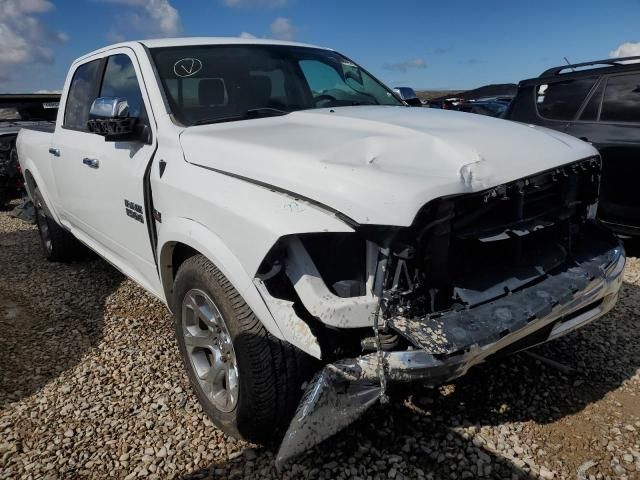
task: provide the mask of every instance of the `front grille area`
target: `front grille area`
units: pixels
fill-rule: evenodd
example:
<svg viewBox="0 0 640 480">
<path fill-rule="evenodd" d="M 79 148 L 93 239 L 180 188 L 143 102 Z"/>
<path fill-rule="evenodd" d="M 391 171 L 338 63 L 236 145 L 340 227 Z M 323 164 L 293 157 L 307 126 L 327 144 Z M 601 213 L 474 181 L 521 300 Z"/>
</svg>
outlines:
<svg viewBox="0 0 640 480">
<path fill-rule="evenodd" d="M 473 307 L 511 293 L 538 281 L 555 268 L 571 260 L 574 248 L 588 235 L 592 235 L 594 230 L 588 217 L 589 209 L 597 200 L 601 167 L 598 157 L 591 158 L 511 182 L 480 192 L 437 199 L 424 207 L 411 228 L 393 247 L 396 272 L 400 262 L 410 275 L 395 275 L 393 279 L 406 278 L 405 284 L 397 282 L 388 284 L 387 306 L 416 315 Z"/>
<path fill-rule="evenodd" d="M 599 158 L 593 158 L 571 164 L 512 182 L 478 193 L 451 198 L 455 212 L 453 228 L 458 235 L 475 235 L 479 232 L 492 230 L 501 231 L 511 226 L 525 225 L 530 221 L 546 219 L 551 221 L 581 213 L 580 208 L 596 202 L 601 168 Z"/>
</svg>

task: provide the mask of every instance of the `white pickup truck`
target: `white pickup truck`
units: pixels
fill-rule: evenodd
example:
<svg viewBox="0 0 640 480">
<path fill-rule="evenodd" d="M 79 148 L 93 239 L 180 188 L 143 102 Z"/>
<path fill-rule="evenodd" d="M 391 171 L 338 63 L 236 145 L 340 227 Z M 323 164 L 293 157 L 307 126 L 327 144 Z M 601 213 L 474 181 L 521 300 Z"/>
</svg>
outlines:
<svg viewBox="0 0 640 480">
<path fill-rule="evenodd" d="M 73 62 L 67 77 L 55 129 L 23 128 L 17 140 L 19 160 L 34 204 L 44 252 L 49 260 L 71 260 L 81 241 L 166 304 L 175 317 L 176 336 L 191 383 L 204 410 L 219 427 L 236 437 L 266 443 L 282 437 L 300 399 L 303 383 L 326 365 L 353 366 L 346 378 L 386 382 L 415 380 L 435 384 L 453 379 L 492 355 L 521 350 L 557 337 L 606 313 L 617 300 L 626 255 L 616 239 L 594 221 L 601 169 L 598 154 L 589 144 L 558 132 L 482 116 L 430 109 L 410 108 L 388 88 L 348 58 L 330 49 L 266 40 L 191 38 L 120 43 L 91 53 Z"/>
</svg>

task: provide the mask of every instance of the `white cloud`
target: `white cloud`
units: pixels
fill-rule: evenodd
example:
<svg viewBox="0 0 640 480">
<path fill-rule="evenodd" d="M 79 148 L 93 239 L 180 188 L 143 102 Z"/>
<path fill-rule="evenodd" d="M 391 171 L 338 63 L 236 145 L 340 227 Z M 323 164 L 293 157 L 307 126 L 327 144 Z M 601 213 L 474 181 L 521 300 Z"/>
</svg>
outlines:
<svg viewBox="0 0 640 480">
<path fill-rule="evenodd" d="M 169 0 L 102 0 L 106 2 L 125 5 L 131 8 L 131 11 L 125 13 L 124 17 L 129 25 L 136 33 L 141 34 L 147 37 L 169 37 L 178 35 L 182 30 L 180 16 L 176 8 L 172 6 Z M 114 27 L 108 33 L 109 39 L 119 38 L 120 41 L 131 36 Z"/>
<path fill-rule="evenodd" d="M 223 0 L 224 4 L 229 7 L 254 7 L 273 8 L 277 8 L 286 6 L 289 4 L 289 0 Z"/>
<path fill-rule="evenodd" d="M 625 42 L 620 44 L 617 48 L 609 53 L 610 57 L 618 58 L 622 57 L 635 56 L 640 56 L 640 42 Z M 628 63 L 638 62 L 637 61 L 630 62 Z"/>
<path fill-rule="evenodd" d="M 29 63 L 51 63 L 54 57 L 53 50 L 54 45 L 68 41 L 69 37 L 65 32 L 55 32 L 47 29 L 36 16 L 54 10 L 54 5 L 48 0 L 0 0 L 0 79 L 7 79 L 14 77 L 13 73 L 19 66 Z"/>
<path fill-rule="evenodd" d="M 383 68 L 388 70 L 401 72 L 405 72 L 410 69 L 423 69 L 427 67 L 426 61 L 422 58 L 416 58 L 392 64 L 385 64 Z"/>
<path fill-rule="evenodd" d="M 282 17 L 278 17 L 271 23 L 270 28 L 272 36 L 276 39 L 288 41 L 292 40 L 295 36 L 296 30 L 295 28 L 289 19 Z"/>
<path fill-rule="evenodd" d="M 248 32 L 244 32 L 243 30 L 239 36 L 244 39 L 253 39 L 257 38 L 256 36 Z"/>
</svg>

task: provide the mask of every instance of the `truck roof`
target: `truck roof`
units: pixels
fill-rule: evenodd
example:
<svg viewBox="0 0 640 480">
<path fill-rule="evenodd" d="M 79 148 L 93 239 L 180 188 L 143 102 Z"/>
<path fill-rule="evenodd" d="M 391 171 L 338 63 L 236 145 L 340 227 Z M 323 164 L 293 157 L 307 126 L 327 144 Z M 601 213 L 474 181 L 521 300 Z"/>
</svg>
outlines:
<svg viewBox="0 0 640 480">
<path fill-rule="evenodd" d="M 317 48 L 323 48 L 318 46 L 295 42 L 281 41 L 280 40 L 236 37 L 183 37 L 181 38 L 147 39 L 139 42 L 150 48 L 180 46 L 203 45 L 249 44 L 270 45 L 278 45 L 297 46 Z"/>
<path fill-rule="evenodd" d="M 88 53 L 76 59 L 74 63 L 96 54 L 118 47 L 131 47 L 137 44 L 141 44 L 148 48 L 209 45 L 253 45 L 276 45 L 306 47 L 328 49 L 326 48 L 308 44 L 268 39 L 233 37 L 179 37 L 177 38 L 149 39 L 123 42 L 106 46 L 97 50 Z"/>
</svg>

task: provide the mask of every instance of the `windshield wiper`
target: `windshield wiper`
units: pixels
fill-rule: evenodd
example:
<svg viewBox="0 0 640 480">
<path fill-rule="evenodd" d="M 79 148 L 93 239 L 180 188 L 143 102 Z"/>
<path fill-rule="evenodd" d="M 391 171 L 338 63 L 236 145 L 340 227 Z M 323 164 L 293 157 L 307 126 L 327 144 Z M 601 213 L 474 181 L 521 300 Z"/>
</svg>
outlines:
<svg viewBox="0 0 640 480">
<path fill-rule="evenodd" d="M 245 112 L 245 115 L 252 117 L 255 116 L 272 116 L 285 115 L 291 112 L 280 109 L 269 107 L 262 107 L 250 109 Z"/>
<path fill-rule="evenodd" d="M 285 115 L 291 113 L 291 112 L 275 108 L 267 107 L 263 107 L 259 108 L 247 109 L 243 114 L 224 117 L 219 117 L 207 118 L 196 121 L 193 125 L 200 125 L 233 121 L 255 118 Z"/>
</svg>

